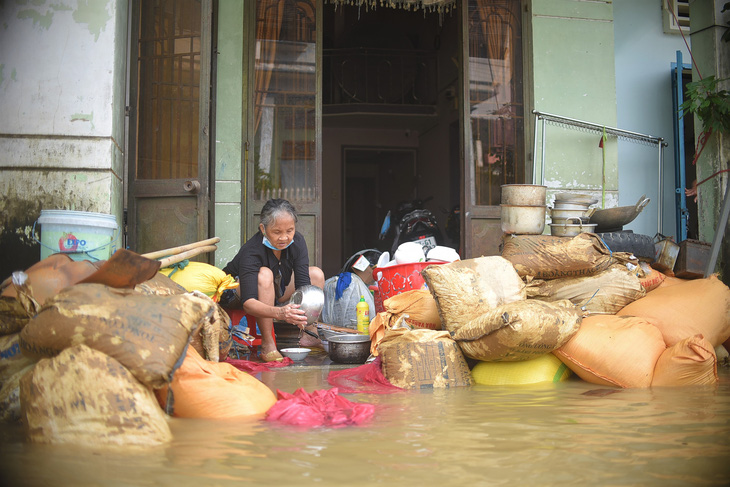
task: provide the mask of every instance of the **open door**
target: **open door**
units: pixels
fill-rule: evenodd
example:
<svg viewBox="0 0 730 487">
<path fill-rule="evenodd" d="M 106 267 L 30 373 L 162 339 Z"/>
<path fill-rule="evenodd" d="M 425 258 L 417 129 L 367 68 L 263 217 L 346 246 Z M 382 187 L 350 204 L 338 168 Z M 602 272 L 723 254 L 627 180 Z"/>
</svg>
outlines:
<svg viewBox="0 0 730 487">
<path fill-rule="evenodd" d="M 462 244 L 463 256 L 470 258 L 486 255 L 498 255 L 502 236 L 500 215 L 501 185 L 524 182 L 525 174 L 524 141 L 524 111 L 522 91 L 522 71 L 521 10 L 519 0 L 469 0 L 466 8 L 461 8 L 463 50 L 462 115 L 463 133 Z"/>
<path fill-rule="evenodd" d="M 318 68 L 321 51 L 317 27 L 321 22 L 316 0 L 258 0 L 248 3 L 247 18 L 253 19 L 248 32 L 249 87 L 251 91 L 245 99 L 254 101 L 246 118 L 245 141 L 245 194 L 243 203 L 245 207 L 244 242 L 257 232 L 260 212 L 265 202 L 272 198 L 283 198 L 289 200 L 299 212 L 298 231 L 302 233 L 307 241 L 311 265 L 320 265 L 321 257 L 321 74 Z"/>
<path fill-rule="evenodd" d="M 211 43 L 212 0 L 157 0 L 132 3 L 130 66 L 130 121 L 128 149 L 128 246 L 139 253 L 167 248 L 208 238 L 209 173 L 211 70 Z"/>
</svg>

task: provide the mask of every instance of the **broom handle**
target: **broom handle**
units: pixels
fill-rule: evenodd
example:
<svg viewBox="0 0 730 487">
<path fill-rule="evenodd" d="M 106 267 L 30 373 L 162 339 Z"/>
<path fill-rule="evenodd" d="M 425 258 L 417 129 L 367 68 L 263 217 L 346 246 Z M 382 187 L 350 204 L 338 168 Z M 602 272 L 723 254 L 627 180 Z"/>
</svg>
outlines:
<svg viewBox="0 0 730 487">
<path fill-rule="evenodd" d="M 217 246 L 213 245 L 207 246 L 194 248 L 160 260 L 161 268 L 169 267 L 171 265 L 182 261 L 198 255 L 204 253 L 211 252 L 217 250 Z"/>
<path fill-rule="evenodd" d="M 189 250 L 197 248 L 216 244 L 221 241 L 219 237 L 214 237 L 209 239 L 177 247 L 156 251 L 144 254 L 141 256 L 150 259 L 157 259 L 161 257 L 171 256 L 176 255 Z"/>
</svg>

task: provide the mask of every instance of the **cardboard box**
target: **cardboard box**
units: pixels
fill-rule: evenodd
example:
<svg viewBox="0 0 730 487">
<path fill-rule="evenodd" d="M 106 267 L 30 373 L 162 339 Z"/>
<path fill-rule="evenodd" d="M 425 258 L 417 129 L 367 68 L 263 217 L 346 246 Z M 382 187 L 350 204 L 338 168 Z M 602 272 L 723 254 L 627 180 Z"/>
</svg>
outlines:
<svg viewBox="0 0 730 487">
<path fill-rule="evenodd" d="M 679 251 L 674 269 L 675 276 L 680 278 L 689 279 L 703 278 L 706 267 L 710 257 L 711 249 L 711 244 L 695 240 L 687 239 L 679 244 Z"/>
</svg>

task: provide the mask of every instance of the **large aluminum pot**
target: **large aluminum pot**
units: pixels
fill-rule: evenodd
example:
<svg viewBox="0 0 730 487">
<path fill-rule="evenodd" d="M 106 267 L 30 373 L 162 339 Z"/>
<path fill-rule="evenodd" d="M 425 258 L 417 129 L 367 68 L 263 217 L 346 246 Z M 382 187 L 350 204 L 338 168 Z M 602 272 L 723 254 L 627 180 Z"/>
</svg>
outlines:
<svg viewBox="0 0 730 487">
<path fill-rule="evenodd" d="M 595 208 L 585 209 L 572 209 L 554 208 L 549 211 L 553 223 L 568 223 L 564 220 L 571 218 L 580 218 L 583 223 L 587 223 L 592 215 L 595 211 Z"/>
<path fill-rule="evenodd" d="M 507 184 L 501 186 L 501 203 L 507 205 L 541 206 L 546 204 L 546 186 L 539 185 L 519 184 Z"/>
<path fill-rule="evenodd" d="M 596 224 L 582 223 L 581 218 L 570 218 L 566 220 L 571 223 L 551 223 L 550 226 L 552 236 L 567 237 L 574 237 L 581 233 L 590 233 L 595 232 Z"/>
<path fill-rule="evenodd" d="M 324 294 L 323 290 L 316 286 L 312 285 L 305 285 L 295 290 L 292 295 L 289 302 L 291 303 L 300 305 L 300 309 L 304 310 L 307 320 L 308 325 L 318 321 L 324 306 Z"/>
<path fill-rule="evenodd" d="M 503 232 L 507 234 L 513 234 L 536 235 L 542 234 L 545 227 L 546 211 L 546 206 L 522 206 L 501 204 L 501 227 Z"/>
<path fill-rule="evenodd" d="M 341 336 L 334 336 L 329 339 L 329 356 L 332 361 L 344 364 L 364 364 L 370 355 L 370 351 L 371 341 L 369 335 L 349 334 L 345 334 Z"/>
</svg>

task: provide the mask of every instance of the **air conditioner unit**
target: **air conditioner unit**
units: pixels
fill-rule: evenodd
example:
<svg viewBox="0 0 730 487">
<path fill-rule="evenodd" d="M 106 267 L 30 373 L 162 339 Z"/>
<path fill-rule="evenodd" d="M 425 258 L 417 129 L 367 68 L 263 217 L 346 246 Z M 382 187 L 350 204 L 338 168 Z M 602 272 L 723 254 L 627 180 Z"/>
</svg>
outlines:
<svg viewBox="0 0 730 487">
<path fill-rule="evenodd" d="M 689 0 L 661 0 L 662 6 L 663 32 L 667 34 L 680 34 L 680 32 L 689 33 L 690 25 L 689 4 Z"/>
</svg>

